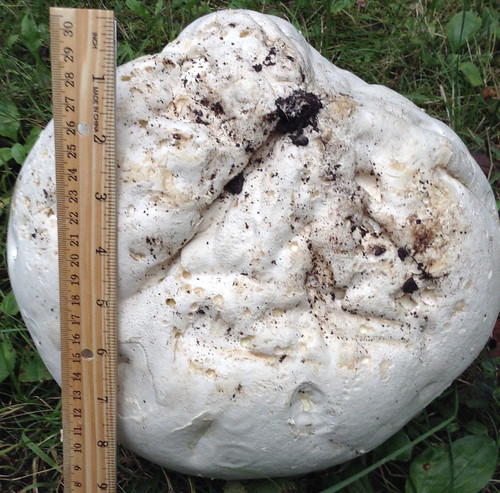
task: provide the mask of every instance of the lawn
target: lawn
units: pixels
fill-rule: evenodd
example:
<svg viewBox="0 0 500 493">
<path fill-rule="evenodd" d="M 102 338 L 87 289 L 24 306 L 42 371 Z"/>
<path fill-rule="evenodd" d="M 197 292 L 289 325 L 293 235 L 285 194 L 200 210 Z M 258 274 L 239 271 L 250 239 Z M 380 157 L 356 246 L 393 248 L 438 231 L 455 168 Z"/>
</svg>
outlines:
<svg viewBox="0 0 500 493">
<path fill-rule="evenodd" d="M 231 1 L 163 0 L 89 1 L 84 4 L 68 0 L 57 5 L 114 9 L 118 25 L 117 63 L 121 64 L 144 54 L 156 53 L 196 17 L 223 8 L 246 8 L 283 17 L 300 29 L 308 42 L 336 65 L 355 73 L 367 82 L 385 85 L 399 92 L 455 130 L 481 166 L 494 189 L 500 209 L 500 13 L 497 0 L 417 0 L 413 2 L 372 0 L 301 0 L 291 1 L 235 0 Z M 37 354 L 21 318 L 10 287 L 6 263 L 6 234 L 10 201 L 16 177 L 29 150 L 51 117 L 48 5 L 45 0 L 0 1 L 0 62 L 0 384 L 0 491 L 61 492 L 60 393 Z M 499 350 L 494 337 L 472 366 L 445 392 L 388 441 L 362 457 L 329 470 L 287 480 L 227 481 L 190 477 L 166 470 L 120 449 L 118 463 L 118 492 L 311 493 L 344 491 L 351 493 L 379 492 L 446 493 L 500 492 L 500 469 L 498 462 L 500 414 Z"/>
</svg>

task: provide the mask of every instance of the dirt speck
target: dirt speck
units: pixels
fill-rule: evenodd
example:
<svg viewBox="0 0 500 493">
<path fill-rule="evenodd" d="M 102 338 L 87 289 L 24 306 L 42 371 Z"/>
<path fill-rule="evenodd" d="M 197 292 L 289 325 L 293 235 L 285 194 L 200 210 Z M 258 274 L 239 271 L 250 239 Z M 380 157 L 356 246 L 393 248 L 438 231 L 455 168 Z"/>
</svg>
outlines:
<svg viewBox="0 0 500 493">
<path fill-rule="evenodd" d="M 224 190 L 225 190 L 234 195 L 241 193 L 244 183 L 245 179 L 244 178 L 243 173 L 239 173 L 224 186 Z"/>
<path fill-rule="evenodd" d="M 414 277 L 409 277 L 405 282 L 402 287 L 402 291 L 407 294 L 410 294 L 418 290 L 419 288 L 416 282 L 413 278 Z"/>
<path fill-rule="evenodd" d="M 294 133 L 303 129 L 310 125 L 316 128 L 316 117 L 319 111 L 323 106 L 318 96 L 312 93 L 301 90 L 297 90 L 286 98 L 278 98 L 275 102 L 277 109 L 276 113 L 279 119 L 276 129 L 279 133 Z"/>
</svg>

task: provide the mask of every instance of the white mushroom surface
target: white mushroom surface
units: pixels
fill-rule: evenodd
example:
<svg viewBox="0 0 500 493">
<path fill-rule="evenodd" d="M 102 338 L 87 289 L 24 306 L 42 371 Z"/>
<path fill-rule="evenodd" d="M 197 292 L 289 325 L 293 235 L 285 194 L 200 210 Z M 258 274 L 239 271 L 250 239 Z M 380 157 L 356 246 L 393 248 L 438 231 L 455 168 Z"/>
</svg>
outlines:
<svg viewBox="0 0 500 493">
<path fill-rule="evenodd" d="M 143 57 L 117 68 L 117 158 L 119 270 L 118 340 L 118 422 L 120 443 L 152 461 L 183 472 L 221 478 L 237 478 L 292 475 L 325 468 L 368 451 L 388 438 L 440 393 L 474 360 L 488 339 L 500 306 L 500 230 L 494 197 L 486 179 L 456 134 L 400 95 L 384 87 L 369 84 L 336 67 L 309 46 L 297 30 L 285 20 L 248 11 L 221 11 L 195 21 L 159 54 Z M 22 169 L 13 199 L 8 242 L 8 261 L 13 288 L 27 326 L 50 372 L 60 382 L 59 305 L 53 124 L 47 126 Z"/>
</svg>

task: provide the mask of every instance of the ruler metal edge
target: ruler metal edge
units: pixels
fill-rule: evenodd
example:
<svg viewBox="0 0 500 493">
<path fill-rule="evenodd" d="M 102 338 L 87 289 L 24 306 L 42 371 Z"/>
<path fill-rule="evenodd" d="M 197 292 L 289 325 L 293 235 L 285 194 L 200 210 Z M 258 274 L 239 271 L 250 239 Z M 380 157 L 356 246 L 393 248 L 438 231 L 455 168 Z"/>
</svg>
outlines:
<svg viewBox="0 0 500 493">
<path fill-rule="evenodd" d="M 63 448 L 64 486 L 66 492 L 116 491 L 116 263 L 117 257 L 116 216 L 115 151 L 116 30 L 113 11 L 57 8 L 50 7 L 50 21 L 56 172 L 60 291 Z"/>
</svg>

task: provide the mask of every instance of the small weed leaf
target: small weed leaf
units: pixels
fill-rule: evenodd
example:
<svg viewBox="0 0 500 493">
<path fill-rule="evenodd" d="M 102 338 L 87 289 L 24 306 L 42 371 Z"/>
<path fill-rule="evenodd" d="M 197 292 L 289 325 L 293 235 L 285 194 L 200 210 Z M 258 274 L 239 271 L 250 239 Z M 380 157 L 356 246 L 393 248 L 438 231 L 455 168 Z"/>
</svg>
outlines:
<svg viewBox="0 0 500 493">
<path fill-rule="evenodd" d="M 492 395 L 494 400 L 498 407 L 499 405 L 500 407 L 500 387 L 498 387 L 494 389 Z M 497 200 L 497 207 L 500 212 L 500 200 Z"/>
<path fill-rule="evenodd" d="M 497 462 L 498 452 L 494 440 L 487 436 L 475 435 L 469 435 L 452 443 L 449 449 L 433 447 L 425 451 L 414 460 L 410 467 L 410 474 L 406 484 L 406 493 L 476 493 L 486 486 L 494 474 Z"/>
<path fill-rule="evenodd" d="M 0 218 L 7 212 L 10 207 L 10 205 L 11 201 L 9 196 L 5 197 L 0 197 Z M 1 156 L 0 158 L 0 164 L 1 162 Z"/>
<path fill-rule="evenodd" d="M 478 67 L 471 62 L 464 62 L 459 65 L 459 69 L 465 76 L 468 81 L 471 85 L 471 86 L 476 87 L 481 86 L 483 82 Z"/>
<path fill-rule="evenodd" d="M 236 481 L 229 481 L 224 485 L 223 493 L 296 493 L 298 489 L 296 484 L 293 480 L 279 479 L 274 480 L 270 479 L 261 479 L 263 480 L 242 481 L 244 482 Z"/>
<path fill-rule="evenodd" d="M 247 491 L 245 487 L 241 482 L 237 481 L 228 481 L 224 486 L 223 493 L 247 493 Z"/>
<path fill-rule="evenodd" d="M 17 138 L 17 133 L 19 129 L 20 125 L 20 116 L 17 108 L 15 104 L 5 99 L 0 101 L 0 136 L 6 137 L 15 141 Z"/>
<path fill-rule="evenodd" d="M 495 441 L 488 436 L 470 435 L 451 443 L 451 448 L 453 463 L 454 478 L 453 489 L 453 493 L 474 493 L 486 486 L 494 474 L 498 457 L 498 450 Z"/>
<path fill-rule="evenodd" d="M 10 148 L 0 148 L 0 166 L 6 164 L 12 157 L 12 153 Z"/>
<path fill-rule="evenodd" d="M 496 9 L 484 9 L 482 15 L 482 19 L 483 31 L 481 35 L 483 39 L 493 36 L 497 39 L 500 38 L 500 12 Z"/>
<path fill-rule="evenodd" d="M 19 310 L 13 291 L 9 291 L 3 298 L 0 304 L 0 310 L 7 315 L 16 316 L 19 312 Z"/>
<path fill-rule="evenodd" d="M 20 37 L 16 34 L 9 35 L 5 42 L 5 46 L 10 50 L 18 40 L 19 38 Z"/>
<path fill-rule="evenodd" d="M 41 36 L 40 32 L 34 21 L 29 14 L 26 14 L 23 19 L 21 23 L 21 33 L 20 38 L 23 43 L 38 62 L 39 60 L 39 49 L 42 43 Z"/>
<path fill-rule="evenodd" d="M 408 435 L 405 432 L 401 431 L 394 435 L 376 449 L 377 454 L 382 456 L 386 456 L 394 453 L 402 449 L 402 452 L 393 459 L 404 462 L 411 460 L 412 453 L 412 449 Z"/>
<path fill-rule="evenodd" d="M 228 7 L 230 9 L 250 9 L 253 3 L 253 0 L 232 0 Z"/>
<path fill-rule="evenodd" d="M 144 4 L 137 0 L 126 0 L 126 4 L 129 9 L 144 20 L 146 23 L 150 23 L 151 17 L 147 9 Z"/>
<path fill-rule="evenodd" d="M 0 383 L 11 374 L 15 366 L 16 354 L 15 350 L 12 345 L 10 341 L 6 340 L 0 342 Z"/>
<path fill-rule="evenodd" d="M 475 13 L 471 11 L 461 11 L 451 18 L 447 25 L 447 38 L 453 51 L 455 52 L 478 32 L 481 27 L 482 22 L 480 17 Z"/>
<path fill-rule="evenodd" d="M 477 421 L 469 421 L 471 422 L 465 424 L 465 430 L 472 435 L 478 435 L 487 436 L 488 434 L 488 429 L 484 424 Z"/>
<path fill-rule="evenodd" d="M 335 0 L 331 3 L 330 8 L 330 13 L 332 14 L 336 14 L 342 11 L 351 7 L 357 3 L 356 0 Z"/>
<path fill-rule="evenodd" d="M 38 353 L 34 353 L 24 361 L 21 366 L 19 373 L 19 381 L 29 383 L 44 381 L 49 380 L 52 378 L 50 374 L 46 368 Z"/>
<path fill-rule="evenodd" d="M 39 127 L 35 127 L 31 129 L 25 142 L 24 147 L 26 154 L 30 152 L 31 149 L 38 139 L 42 129 Z"/>
<path fill-rule="evenodd" d="M 355 478 L 357 479 L 345 485 L 338 491 L 344 493 L 374 493 L 374 489 L 372 485 L 370 476 L 364 473 L 364 465 L 355 461 L 350 461 L 340 475 L 346 479 Z M 339 482 L 340 478 L 336 478 L 336 480 L 332 486 L 335 487 Z M 324 489 L 321 493 L 324 493 Z"/>
<path fill-rule="evenodd" d="M 369 476 L 364 476 L 356 481 L 345 488 L 345 493 L 374 493 L 374 489 L 371 483 Z"/>
<path fill-rule="evenodd" d="M 250 493 L 293 493 L 297 492 L 297 486 L 293 481 L 281 479 L 271 480 L 273 479 L 264 479 L 260 480 L 252 481 L 245 485 L 245 492 Z"/>
<path fill-rule="evenodd" d="M 23 145 L 19 143 L 17 143 L 12 146 L 11 151 L 12 157 L 18 164 L 22 165 L 26 157 L 26 151 Z"/>
<path fill-rule="evenodd" d="M 418 456 L 411 464 L 409 478 L 406 485 L 406 493 L 446 493 L 450 492 L 451 478 L 451 466 L 448 451 L 442 448 L 433 447 L 428 449 Z"/>
<path fill-rule="evenodd" d="M 158 0 L 155 6 L 154 15 L 155 19 L 158 18 L 164 9 L 163 0 Z"/>
</svg>

